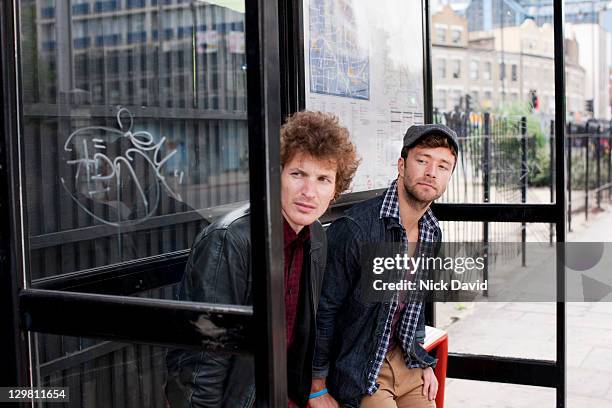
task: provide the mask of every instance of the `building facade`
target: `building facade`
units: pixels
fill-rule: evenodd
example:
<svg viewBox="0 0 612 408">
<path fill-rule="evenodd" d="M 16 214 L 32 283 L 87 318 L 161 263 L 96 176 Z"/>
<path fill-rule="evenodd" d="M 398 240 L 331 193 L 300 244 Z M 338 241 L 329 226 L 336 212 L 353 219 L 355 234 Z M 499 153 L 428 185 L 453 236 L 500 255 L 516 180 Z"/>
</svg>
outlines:
<svg viewBox="0 0 612 408">
<path fill-rule="evenodd" d="M 530 101 L 534 93 L 538 101 L 536 109 L 546 115 L 554 115 L 554 57 L 553 28 L 549 25 L 538 27 L 533 20 L 525 20 L 521 25 L 482 31 L 469 32 L 468 21 L 447 6 L 432 16 L 432 68 L 434 83 L 434 107 L 441 111 L 468 108 L 466 101 L 471 110 L 489 110 L 496 107 L 506 106 L 517 101 Z M 585 71 L 578 63 L 579 47 L 574 39 L 566 39 L 566 55 L 567 107 L 569 114 L 583 116 Z"/>
</svg>

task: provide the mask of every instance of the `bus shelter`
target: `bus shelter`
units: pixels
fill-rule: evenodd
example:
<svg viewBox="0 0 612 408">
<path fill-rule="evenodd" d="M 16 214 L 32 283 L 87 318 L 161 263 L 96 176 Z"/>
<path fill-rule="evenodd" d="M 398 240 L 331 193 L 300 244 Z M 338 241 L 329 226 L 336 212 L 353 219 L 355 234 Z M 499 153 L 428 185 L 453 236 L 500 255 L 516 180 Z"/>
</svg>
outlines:
<svg viewBox="0 0 612 408">
<path fill-rule="evenodd" d="M 363 160 L 351 192 L 342 196 L 324 217 L 328 223 L 356 203 L 381 194 L 393 176 L 396 147 L 410 124 L 442 122 L 458 130 L 483 160 L 479 172 L 472 172 L 453 191 L 469 190 L 472 200 L 452 196 L 432 208 L 449 232 L 469 225 L 471 239 L 483 243 L 495 240 L 493 230 L 508 225 L 527 231 L 530 224 L 546 225 L 552 243 L 566 241 L 566 75 L 563 1 L 550 3 L 550 113 L 550 199 L 546 204 L 502 198 L 490 167 L 497 156 L 493 131 L 527 132 L 527 121 L 505 124 L 493 113 L 475 113 L 476 94 L 453 94 L 462 110 L 440 112 L 441 100 L 452 96 L 435 91 L 438 75 L 459 80 L 462 69 L 437 59 L 434 47 L 447 39 L 452 45 L 438 50 L 454 52 L 463 40 L 460 22 L 444 26 L 432 15 L 430 2 L 368 2 L 325 0 L 272 1 L 128 0 L 3 0 L 0 11 L 2 132 L 0 143 L 0 205 L 2 212 L 0 271 L 3 370 L 0 383 L 7 386 L 60 386 L 70 388 L 70 406 L 163 407 L 164 357 L 168 347 L 202 347 L 212 352 L 253 354 L 255 361 L 258 408 L 287 406 L 284 339 L 283 280 L 280 204 L 279 130 L 284 117 L 302 109 L 334 112 L 350 130 Z M 247 201 L 251 208 L 252 264 L 260 276 L 253 280 L 253 306 L 203 304 L 174 300 L 193 239 L 204 226 Z M 566 306 L 563 262 L 555 265 L 555 359 L 520 358 L 480 352 L 460 353 L 449 349 L 447 378 L 555 388 L 557 408 L 566 405 Z M 510 93 L 515 67 L 525 67 L 531 55 L 523 48 L 516 54 L 502 50 L 504 73 L 492 73 Z M 193 324 L 202 318 L 227 332 L 219 342 Z M 428 325 L 436 327 L 436 307 L 429 307 Z M 485 80 L 486 65 L 478 65 L 474 75 Z M 501 25 L 490 29 L 503 35 L 505 16 L 502 6 Z M 488 36 L 469 42 L 481 51 Z M 113 176 L 102 179 L 99 167 L 106 166 Z M 480 187 L 467 186 L 476 178 Z M 517 144 L 527 155 L 527 145 Z"/>
</svg>

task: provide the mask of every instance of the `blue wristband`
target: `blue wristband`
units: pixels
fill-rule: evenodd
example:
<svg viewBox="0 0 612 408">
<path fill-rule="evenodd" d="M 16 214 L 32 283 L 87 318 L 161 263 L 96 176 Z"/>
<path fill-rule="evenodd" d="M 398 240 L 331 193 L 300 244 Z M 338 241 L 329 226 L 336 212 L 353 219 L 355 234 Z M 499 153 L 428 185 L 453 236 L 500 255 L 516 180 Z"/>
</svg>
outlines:
<svg viewBox="0 0 612 408">
<path fill-rule="evenodd" d="M 309 399 L 311 399 L 316 398 L 325 394 L 329 392 L 328 391 L 327 388 L 325 388 L 321 390 L 316 392 L 309 395 Z"/>
</svg>

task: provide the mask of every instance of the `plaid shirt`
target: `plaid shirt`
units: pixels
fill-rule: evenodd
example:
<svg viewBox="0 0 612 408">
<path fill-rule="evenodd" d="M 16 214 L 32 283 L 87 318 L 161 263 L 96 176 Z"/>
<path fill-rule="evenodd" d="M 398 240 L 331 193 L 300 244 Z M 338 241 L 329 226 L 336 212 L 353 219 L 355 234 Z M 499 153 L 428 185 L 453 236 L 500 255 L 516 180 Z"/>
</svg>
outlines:
<svg viewBox="0 0 612 408">
<path fill-rule="evenodd" d="M 398 325 L 398 335 L 404 354 L 407 367 L 411 368 L 422 367 L 421 363 L 415 358 L 412 348 L 418 322 L 422 307 L 422 301 L 416 301 L 417 293 L 413 290 L 410 294 Z M 399 303 L 397 294 L 393 297 L 386 321 L 381 344 L 376 353 L 374 363 L 368 375 L 368 394 L 373 395 L 378 388 L 377 379 L 389 346 L 390 339 L 393 333 L 391 333 L 393 318 Z M 439 225 L 432 211 L 428 208 L 419 221 L 419 232 L 417 252 L 426 251 L 428 246 L 421 244 L 438 242 L 442 239 L 438 235 Z M 391 184 L 386 193 L 381 207 L 380 218 L 393 218 L 401 225 L 396 179 Z M 401 251 L 406 252 L 408 248 L 408 240 L 405 232 L 402 227 L 403 232 L 401 236 Z M 416 279 L 422 277 L 422 271 L 417 271 Z"/>
</svg>

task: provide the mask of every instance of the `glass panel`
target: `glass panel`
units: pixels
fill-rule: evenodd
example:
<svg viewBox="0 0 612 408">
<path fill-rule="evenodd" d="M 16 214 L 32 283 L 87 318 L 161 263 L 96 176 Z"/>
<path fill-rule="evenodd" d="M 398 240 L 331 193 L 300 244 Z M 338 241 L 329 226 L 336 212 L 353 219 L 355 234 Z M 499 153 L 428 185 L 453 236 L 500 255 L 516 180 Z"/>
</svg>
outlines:
<svg viewBox="0 0 612 408">
<path fill-rule="evenodd" d="M 610 280 L 611 251 L 610 250 L 612 215 L 609 211 L 597 211 L 596 196 L 592 196 L 589 205 L 585 207 L 584 184 L 573 188 L 572 195 L 575 199 L 570 232 L 567 235 L 567 241 L 581 249 L 580 256 L 571 257 L 570 268 L 579 271 L 584 270 L 579 279 L 568 279 L 567 284 L 578 286 L 586 280 L 594 283 L 589 289 L 591 302 L 572 302 L 567 304 L 567 372 L 568 406 L 612 406 L 612 351 L 610 340 L 612 336 L 612 284 Z M 571 147 L 573 159 L 585 155 L 586 145 L 586 137 L 576 134 Z M 604 191 L 602 199 L 603 208 L 609 208 L 609 193 Z M 595 173 L 592 169 L 597 166 L 591 165 L 589 171 L 592 184 Z M 591 140 L 589 149 L 595 150 L 597 145 Z M 572 178 L 575 186 L 575 174 L 581 170 L 573 170 Z M 585 208 L 588 208 L 588 222 L 585 222 Z M 589 249 L 601 247 L 602 252 Z M 585 298 L 589 295 L 582 287 Z M 583 254 L 592 254 L 590 257 Z"/>
<path fill-rule="evenodd" d="M 612 144 L 612 133 L 610 129 L 610 109 L 609 32 L 611 31 L 612 13 L 608 4 L 594 1 L 569 2 L 564 10 L 566 25 L 565 34 L 570 38 L 566 40 L 566 108 L 568 161 L 567 184 L 569 189 L 568 202 L 570 208 L 568 222 L 570 230 L 579 230 L 583 221 L 591 219 L 611 201 L 612 169 L 612 157 L 610 152 Z M 552 14 L 550 6 L 537 5 L 534 9 L 541 21 L 548 21 Z M 607 236 L 596 240 L 608 240 Z"/>
<path fill-rule="evenodd" d="M 533 20 L 537 12 L 528 7 L 535 2 L 521 1 L 512 3 L 501 1 L 445 2 L 430 2 L 432 27 L 451 27 L 448 37 L 432 36 L 432 71 L 433 96 L 445 91 L 449 97 L 447 101 L 434 97 L 434 122 L 448 125 L 457 132 L 461 140 L 461 155 L 445 202 L 460 203 L 550 203 L 554 176 L 550 166 L 552 154 L 551 143 L 551 122 L 554 118 L 554 36 L 551 21 Z M 576 50 L 570 52 L 570 46 L 566 52 L 568 92 L 570 88 L 576 104 L 585 99 L 578 89 L 587 78 L 584 65 L 578 63 Z M 578 47 L 575 39 L 568 35 L 567 44 Z M 521 142 L 527 139 L 525 156 L 521 150 Z M 527 122 L 526 131 L 522 133 L 521 118 Z M 526 182 L 527 192 L 521 195 L 522 181 Z M 490 148 L 484 148 L 490 142 Z"/>
<path fill-rule="evenodd" d="M 540 247 L 549 248 L 551 225 L 534 223 L 526 224 L 526 250 L 524 267 L 521 245 L 523 225 L 515 223 L 486 223 L 472 222 L 442 222 L 443 242 L 490 242 L 485 273 L 491 298 L 483 291 L 479 301 L 449 302 L 436 302 L 436 327 L 446 330 L 449 336 L 449 352 L 551 360 L 556 360 L 556 313 L 555 292 L 556 272 L 554 264 L 550 259 L 553 254 L 553 246 L 547 256 L 541 256 Z M 471 278 L 466 274 L 462 278 L 468 282 Z M 517 296 L 527 301 L 515 300 Z M 545 283 L 541 285 L 542 276 Z"/>
<path fill-rule="evenodd" d="M 550 302 L 495 302 L 491 303 L 477 302 L 448 302 L 436 304 L 436 326 L 448 332 L 449 338 L 449 352 L 535 359 L 556 361 L 556 303 Z"/>
<path fill-rule="evenodd" d="M 597 303 L 568 303 L 567 312 L 567 379 L 568 407 L 575 406 L 612 406 L 612 370 L 610 348 L 610 338 L 612 331 L 612 302 L 599 302 Z"/>
<path fill-rule="evenodd" d="M 172 385 L 167 372 L 177 369 L 172 360 L 175 351 L 164 347 L 135 343 L 127 343 L 42 334 L 34 334 L 34 342 L 37 359 L 34 369 L 34 378 L 35 386 L 50 387 L 65 387 L 69 389 L 70 401 L 61 406 L 80 408 L 132 408 L 137 407 L 156 408 L 164 408 L 168 406 L 168 400 L 175 406 L 182 406 L 170 392 Z M 209 353 L 208 358 L 215 361 L 224 360 L 253 359 L 249 356 L 234 356 Z M 211 406 L 215 402 L 206 399 L 210 394 L 198 394 L 201 403 Z M 56 403 L 45 402 L 38 405 L 44 407 L 55 407 Z"/>
<path fill-rule="evenodd" d="M 239 3 L 162 0 L 99 1 L 21 0 L 20 4 L 23 99 L 23 149 L 31 278 L 36 279 L 188 249 L 197 233 L 211 221 L 248 200 L 249 195 L 244 8 Z"/>
<path fill-rule="evenodd" d="M 537 130 L 528 119 L 524 133 L 521 118 L 472 112 L 467 116 L 440 115 L 435 118 L 440 122 L 447 124 L 459 132 L 460 153 L 456 167 L 446 192 L 438 202 L 459 203 L 549 203 L 554 190 L 549 162 L 551 148 L 550 129 L 551 121 L 537 126 Z M 479 90 L 473 89 L 463 97 L 461 91 L 454 90 L 451 96 L 455 107 L 465 102 L 469 106 L 477 107 L 487 103 L 491 95 L 485 92 L 483 101 L 479 101 Z M 601 164 L 605 160 L 602 153 Z M 591 152 L 592 157 L 597 153 Z"/>
<path fill-rule="evenodd" d="M 477 408 L 512 406 L 512 408 L 529 408 L 534 406 L 547 407 L 554 407 L 556 399 L 556 390 L 552 388 L 537 387 L 511 384 L 506 384 L 455 379 L 447 379 L 446 385 L 444 407 L 449 408 L 458 408 L 467 406 Z M 580 404 L 573 405 L 569 403 L 572 398 L 568 398 L 568 406 L 570 407 L 589 406 L 589 404 L 584 405 Z"/>
<path fill-rule="evenodd" d="M 568 156 L 567 178 L 569 215 L 568 222 L 570 230 L 580 230 L 582 224 L 592 218 L 612 201 L 612 148 L 612 130 L 608 122 L 594 120 L 581 124 L 571 123 L 567 125 L 566 139 Z"/>
</svg>

